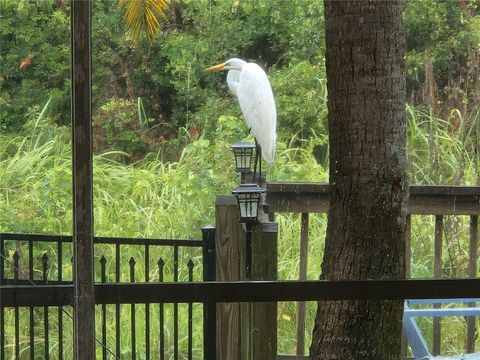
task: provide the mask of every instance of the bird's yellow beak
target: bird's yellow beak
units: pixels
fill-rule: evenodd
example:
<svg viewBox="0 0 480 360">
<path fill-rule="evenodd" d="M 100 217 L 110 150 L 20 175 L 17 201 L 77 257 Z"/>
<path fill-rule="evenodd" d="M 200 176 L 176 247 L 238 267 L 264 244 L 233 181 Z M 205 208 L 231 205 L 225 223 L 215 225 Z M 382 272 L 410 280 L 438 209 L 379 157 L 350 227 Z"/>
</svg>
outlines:
<svg viewBox="0 0 480 360">
<path fill-rule="evenodd" d="M 215 65 L 205 69 L 203 70 L 206 72 L 220 71 L 224 69 L 226 65 L 226 63 L 220 63 L 222 64 Z"/>
</svg>

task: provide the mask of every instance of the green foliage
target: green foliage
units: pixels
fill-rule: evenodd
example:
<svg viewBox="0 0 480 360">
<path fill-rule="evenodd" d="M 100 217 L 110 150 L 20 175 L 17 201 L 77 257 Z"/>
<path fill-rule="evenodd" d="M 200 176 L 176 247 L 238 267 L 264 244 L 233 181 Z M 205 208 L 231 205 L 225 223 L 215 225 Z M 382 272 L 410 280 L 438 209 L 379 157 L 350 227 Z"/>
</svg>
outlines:
<svg viewBox="0 0 480 360">
<path fill-rule="evenodd" d="M 479 109 L 472 113 L 472 120 L 466 119 L 460 122 L 461 126 L 457 129 L 453 129 L 450 123 L 434 116 L 430 113 L 417 109 L 411 106 L 407 106 L 407 116 L 409 133 L 407 146 L 409 150 L 409 164 L 410 182 L 416 184 L 449 184 L 454 185 L 475 184 L 478 177 L 478 159 L 475 148 L 477 146 L 474 133 L 478 131 Z"/>
<path fill-rule="evenodd" d="M 95 115 L 93 128 L 95 137 L 94 146 L 95 151 L 99 153 L 103 153 L 110 149 L 120 149 L 133 159 L 142 159 L 146 153 L 151 152 L 155 143 L 155 138 L 150 135 L 147 126 L 150 119 L 140 118 L 134 103 L 130 101 L 122 99 L 112 99 L 99 108 Z M 142 116 L 146 116 L 144 109 L 143 112 Z"/>
<path fill-rule="evenodd" d="M 250 0 L 238 2 L 219 2 L 212 6 L 206 1 L 184 1 L 177 9 L 181 16 L 177 21 L 175 30 L 165 34 L 165 39 L 158 39 L 159 44 L 153 44 L 151 50 L 166 57 L 162 62 L 163 67 L 160 71 L 166 72 L 164 79 L 168 79 L 175 88 L 176 113 L 172 114 L 175 119 L 187 118 L 190 113 L 200 111 L 209 98 L 219 96 L 219 92 L 230 97 L 221 75 L 205 75 L 202 71 L 205 67 L 223 61 L 232 56 L 237 56 L 258 61 L 261 65 L 272 66 L 283 66 L 301 61 L 318 63 L 322 52 L 323 36 L 321 31 L 322 25 L 323 4 L 319 2 L 311 2 L 307 5 L 302 1 L 279 2 L 270 0 L 260 2 Z M 223 114 L 218 112 L 215 117 Z"/>
<path fill-rule="evenodd" d="M 156 36 L 148 48 L 139 47 L 126 31 L 121 12 L 117 11 L 119 1 L 95 1 L 93 11 L 93 26 L 94 112 L 108 103 L 111 97 L 133 101 L 140 96 L 161 140 L 177 139 L 183 128 L 189 129 L 193 126 L 206 133 L 213 121 L 223 115 L 241 116 L 236 102 L 226 89 L 223 75 L 204 74 L 201 69 L 234 56 L 255 60 L 268 69 L 277 100 L 280 127 L 296 129 L 300 138 L 308 138 L 311 133 L 325 134 L 325 111 L 314 108 L 316 101 L 324 102 L 326 97 L 323 64 L 324 43 L 323 4 L 320 0 L 308 1 L 243 0 L 218 2 L 185 0 L 172 3 L 168 21 L 161 36 Z M 27 109 L 34 104 L 43 103 L 51 96 L 50 109 L 57 123 L 67 124 L 70 118 L 69 73 L 70 58 L 69 43 L 69 2 L 49 0 L 39 2 L 6 0 L 1 3 L 2 21 L 0 27 L 1 68 L 0 73 L 0 128 L 4 131 L 15 131 L 21 129 Z M 476 67 L 475 56 L 480 44 L 480 16 L 476 2 L 426 1 L 406 1 L 405 22 L 407 41 L 407 66 L 409 93 L 422 90 L 425 79 L 425 59 L 432 58 L 435 81 L 442 90 L 447 83 L 458 84 L 452 88 L 453 106 L 459 109 L 464 117 L 470 113 L 475 87 L 474 77 Z M 20 70 L 19 65 L 30 55 L 31 64 Z M 172 141 L 172 152 L 179 151 L 182 147 Z M 472 85 L 467 88 L 461 85 L 468 79 Z"/>
<path fill-rule="evenodd" d="M 69 82 L 64 80 L 70 76 L 69 23 L 68 10 L 56 8 L 56 2 L 52 0 L 46 0 L 39 3 L 34 3 L 26 0 L 18 1 L 9 0 L 0 2 L 0 11 L 2 18 L 0 25 L 0 78 L 0 103 L 4 104 L 0 120 L 0 130 L 5 131 L 11 131 L 20 129 L 23 123 L 23 117 L 27 108 L 35 104 L 42 103 L 52 96 L 51 111 L 57 116 L 56 120 L 65 123 L 69 120 L 70 98 Z M 31 63 L 23 68 L 19 67 L 28 57 Z"/>
<path fill-rule="evenodd" d="M 408 92 L 409 94 L 429 85 L 429 80 L 425 70 L 427 61 L 432 61 L 434 80 L 439 89 L 439 100 L 446 102 L 450 100 L 449 106 L 459 107 L 463 103 L 475 104 L 475 93 L 478 89 L 478 85 L 474 85 L 479 68 L 478 57 L 480 46 L 480 32 L 478 32 L 480 17 L 480 8 L 477 1 L 469 0 L 460 2 L 445 0 L 425 0 L 421 1 L 409 0 L 406 1 L 404 14 L 407 45 L 406 61 Z M 463 89 L 462 94 L 457 94 L 458 90 L 457 85 Z M 473 83 L 467 87 L 459 84 Z M 462 99 L 456 99 L 459 95 Z"/>
<path fill-rule="evenodd" d="M 300 139 L 308 139 L 318 134 L 327 134 L 327 94 L 325 70 L 323 65 L 313 65 L 305 61 L 296 64 L 272 71 L 270 75 L 272 86 L 275 92 L 275 99 L 278 110 L 277 114 L 278 120 L 278 128 L 283 138 L 288 139 L 294 131 Z"/>
</svg>

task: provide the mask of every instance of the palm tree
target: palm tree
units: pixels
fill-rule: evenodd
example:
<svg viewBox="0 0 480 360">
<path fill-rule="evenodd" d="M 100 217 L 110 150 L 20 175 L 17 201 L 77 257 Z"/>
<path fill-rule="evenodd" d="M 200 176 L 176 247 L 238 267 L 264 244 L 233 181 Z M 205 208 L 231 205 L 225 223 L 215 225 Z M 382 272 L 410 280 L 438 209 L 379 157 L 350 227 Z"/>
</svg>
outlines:
<svg viewBox="0 0 480 360">
<path fill-rule="evenodd" d="M 405 44 L 402 16 L 403 0 L 387 0 L 377 1 L 351 0 L 347 1 L 325 0 L 326 43 L 326 66 L 328 86 L 328 119 L 330 143 L 330 204 L 321 279 L 336 280 L 377 279 L 400 279 L 405 277 L 405 242 L 406 205 L 408 194 L 406 170 L 405 62 L 404 58 Z M 358 360 L 380 359 L 385 360 L 399 360 L 403 305 L 402 301 L 319 301 L 310 355 L 311 360 L 353 359 Z"/>
<path fill-rule="evenodd" d="M 146 35 L 149 44 L 160 28 L 160 19 L 166 20 L 166 12 L 170 9 L 165 1 L 166 0 L 119 0 L 119 9 L 124 13 L 124 20 L 128 30 L 131 31 L 135 39 L 137 40 L 141 37 L 141 32 L 144 31 Z"/>
</svg>

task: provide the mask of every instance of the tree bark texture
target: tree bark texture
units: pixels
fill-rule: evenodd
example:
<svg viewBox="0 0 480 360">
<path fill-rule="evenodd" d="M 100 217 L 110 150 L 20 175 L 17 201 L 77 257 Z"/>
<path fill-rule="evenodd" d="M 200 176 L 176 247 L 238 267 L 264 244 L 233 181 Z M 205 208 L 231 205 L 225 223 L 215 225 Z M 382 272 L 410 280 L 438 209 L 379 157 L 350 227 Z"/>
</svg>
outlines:
<svg viewBox="0 0 480 360">
<path fill-rule="evenodd" d="M 327 70 L 330 147 L 330 176 L 331 192 L 325 252 L 322 267 L 322 279 L 400 279 L 405 277 L 405 243 L 404 239 L 408 186 L 405 172 L 406 158 L 406 133 L 404 55 L 405 46 L 402 17 L 403 1 L 343 1 L 325 0 L 326 38 L 326 66 Z M 398 301 L 319 302 L 310 354 L 312 360 L 342 359 L 346 360 L 399 359 L 402 322 L 403 303 Z"/>
</svg>

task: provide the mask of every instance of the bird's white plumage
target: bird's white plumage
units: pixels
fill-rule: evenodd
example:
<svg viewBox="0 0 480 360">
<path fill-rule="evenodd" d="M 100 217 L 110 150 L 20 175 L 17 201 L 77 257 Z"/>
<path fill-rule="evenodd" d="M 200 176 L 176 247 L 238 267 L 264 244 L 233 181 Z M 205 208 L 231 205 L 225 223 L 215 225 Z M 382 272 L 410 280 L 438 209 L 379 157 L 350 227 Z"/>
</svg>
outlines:
<svg viewBox="0 0 480 360">
<path fill-rule="evenodd" d="M 237 89 L 240 78 L 240 71 L 238 70 L 233 70 L 233 69 L 229 71 L 227 75 L 227 83 L 230 90 L 235 96 L 239 96 L 237 94 Z"/>
<path fill-rule="evenodd" d="M 248 63 L 239 59 L 231 59 L 226 62 L 225 68 L 230 70 L 227 76 L 227 83 L 233 94 L 237 96 L 239 103 L 241 109 L 248 126 L 262 149 L 262 155 L 265 161 L 270 164 L 273 162 L 275 154 L 276 134 L 276 109 L 272 90 L 266 74 L 261 67 L 254 63 Z"/>
<path fill-rule="evenodd" d="M 274 159 L 276 136 L 276 110 L 272 91 L 265 72 L 256 64 L 252 63 L 247 63 L 243 68 L 240 74 L 240 80 L 237 89 L 237 96 L 242 112 L 253 135 L 257 140 L 261 147 L 262 151 L 262 155 L 266 162 L 272 163 Z"/>
</svg>

